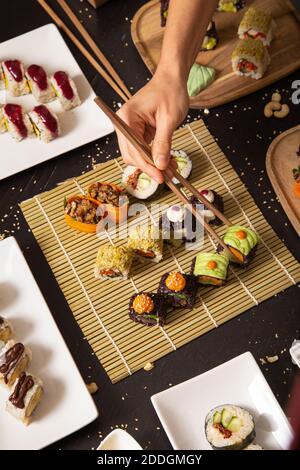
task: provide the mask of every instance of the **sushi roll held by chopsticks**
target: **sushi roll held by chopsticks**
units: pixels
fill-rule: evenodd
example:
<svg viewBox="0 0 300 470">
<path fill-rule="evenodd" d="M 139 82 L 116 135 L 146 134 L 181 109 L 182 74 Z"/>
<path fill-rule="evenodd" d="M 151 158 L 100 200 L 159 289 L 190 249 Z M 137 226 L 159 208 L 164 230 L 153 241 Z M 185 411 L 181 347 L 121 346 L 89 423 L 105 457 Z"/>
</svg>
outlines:
<svg viewBox="0 0 300 470">
<path fill-rule="evenodd" d="M 271 15 L 264 11 L 251 7 L 246 12 L 239 26 L 238 33 L 239 38 L 242 39 L 252 38 L 253 39 L 262 41 L 265 46 L 269 46 L 273 38 L 273 34 L 276 27 L 276 25 Z"/>
<path fill-rule="evenodd" d="M 10 134 L 14 140 L 18 141 L 22 140 L 28 136 L 33 136 L 33 128 L 31 124 L 30 120 L 27 114 L 23 110 L 21 106 L 16 104 L 6 104 L 3 108 L 3 113 L 7 129 Z"/>
<path fill-rule="evenodd" d="M 262 78 L 270 62 L 270 57 L 268 52 L 262 42 L 254 39 L 244 39 L 239 41 L 237 45 L 232 54 L 232 65 L 233 71 L 237 74 L 242 76 L 246 76 L 251 78 L 258 79 Z"/>
<path fill-rule="evenodd" d="M 35 132 L 41 141 L 45 143 L 48 143 L 56 138 L 60 135 L 60 129 L 59 122 L 57 116 L 44 105 L 39 105 L 34 108 L 30 113 L 29 111 L 29 116 L 33 126 Z"/>
<path fill-rule="evenodd" d="M 177 169 L 176 169 L 179 174 L 186 179 L 190 176 L 192 169 L 192 162 L 190 158 L 186 152 L 182 150 L 171 150 L 171 154 L 172 158 L 177 164 Z M 175 184 L 179 184 L 179 182 L 175 177 L 171 181 Z"/>
<path fill-rule="evenodd" d="M 17 60 L 8 60 L 2 62 L 2 69 L 4 77 L 6 89 L 9 95 L 13 97 L 17 97 L 28 94 L 30 93 L 30 89 L 26 78 L 25 73 L 24 67 L 21 61 Z"/>
<path fill-rule="evenodd" d="M 62 106 L 65 111 L 70 110 L 80 105 L 81 103 L 76 86 L 74 82 L 66 72 L 62 71 L 56 71 L 50 80 L 57 96 Z"/>
<path fill-rule="evenodd" d="M 51 85 L 50 81 L 45 71 L 41 66 L 35 64 L 31 64 L 28 68 L 26 72 L 26 77 L 31 91 L 36 100 L 41 103 L 47 103 L 55 99 L 56 95 L 54 89 Z"/>
<path fill-rule="evenodd" d="M 158 190 L 160 186 L 156 181 L 136 167 L 129 165 L 124 169 L 122 178 L 122 182 L 126 189 L 128 193 L 138 199 L 144 200 L 149 198 L 153 196 Z"/>
<path fill-rule="evenodd" d="M 133 252 L 125 247 L 119 246 L 105 245 L 101 247 L 100 246 L 97 256 L 94 272 L 96 279 L 106 280 L 110 279 L 119 280 L 123 280 L 128 279 L 133 259 Z"/>
</svg>

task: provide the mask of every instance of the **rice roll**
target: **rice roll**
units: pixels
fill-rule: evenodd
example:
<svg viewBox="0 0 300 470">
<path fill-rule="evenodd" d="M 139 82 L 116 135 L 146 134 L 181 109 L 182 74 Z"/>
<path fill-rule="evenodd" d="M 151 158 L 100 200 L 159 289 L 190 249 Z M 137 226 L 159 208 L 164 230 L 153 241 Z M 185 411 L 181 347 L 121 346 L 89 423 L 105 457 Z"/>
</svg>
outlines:
<svg viewBox="0 0 300 470">
<path fill-rule="evenodd" d="M 219 3 L 217 9 L 222 12 L 228 12 L 235 13 L 242 9 L 243 8 L 245 4 L 245 0 L 219 0 Z"/>
<path fill-rule="evenodd" d="M 1 60 L 0 62 L 0 91 L 5 89 L 5 78 L 3 70 Z"/>
<path fill-rule="evenodd" d="M 232 65 L 233 71 L 237 74 L 242 76 L 246 76 L 251 78 L 258 79 L 262 78 L 270 62 L 270 57 L 268 52 L 262 42 L 254 39 L 248 38 L 239 41 L 237 45 L 232 54 Z"/>
<path fill-rule="evenodd" d="M 159 225 L 162 235 L 163 240 L 168 244 L 173 246 L 176 248 L 183 244 L 186 240 L 186 233 L 184 221 L 185 221 L 185 214 L 186 212 L 184 206 L 179 204 L 171 205 L 160 217 Z"/>
<path fill-rule="evenodd" d="M 54 112 L 44 105 L 39 105 L 34 108 L 29 114 L 30 119 L 32 123 L 34 131 L 42 142 L 47 143 L 57 138 L 60 134 L 60 128 L 58 119 Z"/>
<path fill-rule="evenodd" d="M 31 359 L 31 351 L 21 343 L 18 343 L 11 339 L 5 345 L 0 352 L 0 382 L 2 382 L 10 388 L 19 375 L 27 368 L 28 364 Z"/>
<path fill-rule="evenodd" d="M 258 235 L 252 230 L 243 226 L 237 225 L 233 225 L 228 228 L 223 238 L 224 243 L 228 246 L 229 249 L 232 254 L 232 258 L 230 260 L 232 263 L 240 265 L 244 267 L 248 266 L 250 262 L 255 256 L 259 239 Z M 222 247 L 218 247 L 218 251 L 222 251 Z"/>
<path fill-rule="evenodd" d="M 164 301 L 163 297 L 155 293 L 141 292 L 135 294 L 130 298 L 129 305 L 129 318 L 134 321 L 142 324 L 148 326 L 155 326 L 153 325 L 164 326 L 165 320 L 167 313 L 166 305 Z"/>
<path fill-rule="evenodd" d="M 102 182 L 95 182 L 89 186 L 87 193 L 90 197 L 100 202 L 100 203 L 105 204 L 109 213 L 117 223 L 122 222 L 126 219 L 129 205 L 129 200 L 126 194 L 124 189 L 117 185 L 112 183 Z"/>
<path fill-rule="evenodd" d="M 167 304 L 173 307 L 178 307 L 193 308 L 196 298 L 197 289 L 197 285 L 196 278 L 192 275 L 181 273 L 177 271 L 172 271 L 174 272 L 167 273 L 162 276 L 157 292 L 163 296 Z"/>
<path fill-rule="evenodd" d="M 13 385 L 12 391 L 6 403 L 6 410 L 17 419 L 23 422 L 23 424 L 27 425 L 31 422 L 32 415 L 40 402 L 43 394 L 43 384 L 41 380 L 33 375 L 24 372 L 22 372 Z"/>
<path fill-rule="evenodd" d="M 256 40 L 260 40 L 265 46 L 269 46 L 273 38 L 273 33 L 276 27 L 276 25 L 270 14 L 266 12 L 253 7 L 250 7 L 246 12 L 239 26 L 238 31 L 238 35 L 240 39 L 244 39 L 251 38 Z"/>
<path fill-rule="evenodd" d="M 245 451 L 259 451 L 264 450 L 263 447 L 258 444 L 254 443 L 252 443 L 250 444 L 243 449 Z"/>
<path fill-rule="evenodd" d="M 176 161 L 177 165 L 177 171 L 180 175 L 186 179 L 190 176 L 192 169 L 192 162 L 191 160 L 185 151 L 181 150 L 171 150 L 171 153 L 172 159 Z M 173 178 L 172 181 L 175 184 L 179 184 L 179 181 L 175 178 Z"/>
<path fill-rule="evenodd" d="M 200 191 L 201 195 L 203 196 L 212 204 L 222 213 L 224 213 L 224 205 L 223 198 L 215 191 L 211 189 L 205 189 Z M 204 204 L 203 212 L 202 213 L 204 217 L 205 221 L 214 226 L 218 226 L 222 225 L 222 221 Z M 192 205 L 201 204 L 203 203 L 194 196 L 191 196 L 189 199 Z"/>
<path fill-rule="evenodd" d="M 70 110 L 80 105 L 81 103 L 75 83 L 67 73 L 63 71 L 56 71 L 50 80 L 57 96 L 62 106 L 65 111 Z"/>
<path fill-rule="evenodd" d="M 13 329 L 11 324 L 8 320 L 1 316 L 0 317 L 0 341 L 4 342 L 5 343 L 12 337 L 13 333 Z"/>
<path fill-rule="evenodd" d="M 133 250 L 136 255 L 143 260 L 147 260 L 157 263 L 162 260 L 163 254 L 163 240 L 159 228 L 155 226 L 151 225 L 138 225 L 131 230 L 129 236 L 127 247 L 131 250 Z"/>
<path fill-rule="evenodd" d="M 20 105 L 14 104 L 6 104 L 3 108 L 3 112 L 6 125 L 8 131 L 14 140 L 18 141 L 22 140 L 28 136 L 32 136 L 34 134 L 32 125 L 28 116 Z"/>
<path fill-rule="evenodd" d="M 202 51 L 207 51 L 215 49 L 217 45 L 219 40 L 216 28 L 215 22 L 211 21 L 208 26 L 205 36 L 202 43 L 201 50 Z"/>
<path fill-rule="evenodd" d="M 110 279 L 119 280 L 123 280 L 128 279 L 133 259 L 133 252 L 125 247 L 121 246 L 104 245 L 99 248 L 95 267 L 94 272 L 97 279 L 105 280 Z"/>
<path fill-rule="evenodd" d="M 160 186 L 158 182 L 157 182 L 145 173 L 139 169 L 133 166 L 129 165 L 124 170 L 122 178 L 122 182 L 126 189 L 128 193 L 138 199 L 144 200 L 149 198 L 153 196 L 158 190 Z"/>
<path fill-rule="evenodd" d="M 32 64 L 27 68 L 26 75 L 27 80 L 31 91 L 36 100 L 41 103 L 44 104 L 54 100 L 56 96 L 55 92 L 45 71 L 40 65 Z"/>
<path fill-rule="evenodd" d="M 256 435 L 254 421 L 252 415 L 246 410 L 240 407 L 233 405 L 222 405 L 211 410 L 206 417 L 205 422 L 205 432 L 207 440 L 214 450 L 242 450 L 253 441 Z"/>
<path fill-rule="evenodd" d="M 193 259 L 192 263 L 191 272 L 196 278 L 198 283 L 202 285 L 221 286 L 225 284 L 227 278 L 229 262 L 229 256 L 226 254 L 222 254 L 201 252 Z"/>
<path fill-rule="evenodd" d="M 7 130 L 6 122 L 5 119 L 3 106 L 0 106 L 0 134 L 6 132 Z"/>
<path fill-rule="evenodd" d="M 26 78 L 25 73 L 24 67 L 21 61 L 17 60 L 8 60 L 2 62 L 2 68 L 4 76 L 6 89 L 9 95 L 13 97 L 17 97 L 28 94 L 30 93 L 30 89 Z"/>
</svg>

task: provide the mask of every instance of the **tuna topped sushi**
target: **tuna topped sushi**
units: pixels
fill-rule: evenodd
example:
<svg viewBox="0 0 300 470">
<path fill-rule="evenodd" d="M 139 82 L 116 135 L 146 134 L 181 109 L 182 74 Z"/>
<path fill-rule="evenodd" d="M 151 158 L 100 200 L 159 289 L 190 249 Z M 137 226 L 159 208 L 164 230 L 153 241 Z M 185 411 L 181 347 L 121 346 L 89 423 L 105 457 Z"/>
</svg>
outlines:
<svg viewBox="0 0 300 470">
<path fill-rule="evenodd" d="M 124 170 L 122 178 L 122 182 L 126 189 L 128 193 L 138 199 L 144 200 L 149 198 L 153 196 L 158 191 L 160 184 L 153 179 L 141 170 L 133 166 L 129 165 Z"/>
<path fill-rule="evenodd" d="M 27 114 L 23 110 L 21 106 L 16 104 L 6 104 L 3 108 L 3 113 L 7 129 L 10 134 L 15 141 L 20 141 L 27 137 L 27 136 L 34 135 L 33 128 L 31 124 L 30 120 Z"/>
<path fill-rule="evenodd" d="M 80 105 L 81 103 L 75 83 L 67 73 L 63 71 L 56 71 L 50 80 L 54 88 L 56 94 L 62 106 L 65 111 L 70 110 Z"/>
<path fill-rule="evenodd" d="M 202 252 L 197 255 L 194 259 L 192 263 L 191 272 L 196 278 L 198 283 L 204 285 L 222 286 L 226 282 L 228 270 L 229 260 L 229 256 L 226 254 L 208 253 Z"/>
<path fill-rule="evenodd" d="M 258 8 L 250 7 L 246 12 L 239 26 L 238 33 L 239 38 L 242 39 L 252 38 L 253 39 L 262 41 L 265 46 L 269 46 L 273 38 L 273 33 L 276 27 L 276 25 L 271 15 L 270 15 L 265 11 L 257 9 Z"/>
<path fill-rule="evenodd" d="M 47 103 L 55 99 L 56 95 L 54 89 L 51 84 L 44 69 L 40 66 L 35 64 L 31 64 L 28 68 L 26 72 L 26 76 L 31 91 L 36 100 L 41 103 Z"/>
<path fill-rule="evenodd" d="M 151 326 L 156 325 L 163 326 L 165 322 L 167 311 L 166 305 L 162 296 L 155 293 L 141 292 L 135 294 L 130 298 L 129 305 L 129 318 L 134 321 L 142 324 L 147 326 Z"/>
<path fill-rule="evenodd" d="M 223 238 L 224 242 L 228 247 L 233 256 L 230 261 L 241 266 L 246 267 L 255 256 L 257 246 L 259 242 L 259 238 L 257 234 L 252 230 L 243 226 L 235 225 L 231 225 L 227 230 Z M 222 247 L 218 247 L 218 251 L 222 251 Z"/>
<path fill-rule="evenodd" d="M 242 450 L 252 442 L 256 436 L 254 421 L 252 415 L 246 410 L 240 407 L 233 405 L 222 405 L 211 410 L 206 417 L 205 422 L 205 432 L 207 440 L 214 450 Z"/>
<path fill-rule="evenodd" d="M 192 308 L 195 304 L 197 289 L 197 284 L 196 279 L 193 275 L 189 275 L 175 271 L 168 273 L 164 274 L 161 279 L 158 290 L 158 294 L 162 294 L 167 304 L 173 307 L 181 307 Z"/>
<path fill-rule="evenodd" d="M 128 248 L 134 251 L 137 256 L 145 260 L 148 260 L 154 262 L 158 262 L 162 260 L 163 254 L 163 240 L 159 228 L 153 225 L 149 225 L 137 225 L 134 229 L 130 231 L 128 242 Z"/>
<path fill-rule="evenodd" d="M 96 278 L 104 280 L 109 279 L 121 280 L 128 279 L 133 259 L 133 252 L 125 247 L 108 245 L 104 245 L 99 248 L 94 272 Z"/>
<path fill-rule="evenodd" d="M 34 108 L 29 114 L 30 119 L 32 123 L 34 131 L 42 142 L 48 143 L 56 138 L 60 135 L 60 128 L 58 119 L 54 112 L 44 105 L 39 105 Z"/>
<path fill-rule="evenodd" d="M 24 67 L 21 61 L 17 60 L 7 60 L 2 63 L 2 68 L 4 76 L 5 81 L 6 89 L 9 95 L 13 97 L 18 97 L 22 95 L 30 94 L 30 88 L 29 88 L 27 80 L 25 76 L 25 72 Z"/>
<path fill-rule="evenodd" d="M 260 79 L 264 74 L 270 62 L 270 57 L 268 52 L 262 42 L 251 38 L 247 38 L 239 41 L 237 45 L 232 54 L 232 67 L 234 72 L 239 75 L 245 76 L 256 79 Z"/>
<path fill-rule="evenodd" d="M 218 8 L 218 11 L 224 12 L 228 12 L 235 13 L 242 9 L 244 7 L 245 1 L 246 0 L 219 0 Z"/>
<path fill-rule="evenodd" d="M 177 164 L 177 171 L 180 175 L 186 179 L 190 176 L 192 169 L 192 162 L 191 160 L 185 151 L 181 150 L 171 150 L 171 154 L 174 161 L 175 160 Z M 172 179 L 172 180 L 174 184 L 179 184 L 179 181 L 175 178 Z"/>
</svg>

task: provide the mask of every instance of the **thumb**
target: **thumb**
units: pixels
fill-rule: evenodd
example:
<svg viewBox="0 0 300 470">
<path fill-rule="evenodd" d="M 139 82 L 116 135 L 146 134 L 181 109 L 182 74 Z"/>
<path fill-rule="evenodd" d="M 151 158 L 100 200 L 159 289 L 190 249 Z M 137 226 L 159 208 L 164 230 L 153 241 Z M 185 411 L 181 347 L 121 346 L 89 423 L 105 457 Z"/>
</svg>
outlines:
<svg viewBox="0 0 300 470">
<path fill-rule="evenodd" d="M 171 146 L 172 136 L 174 131 L 173 127 L 164 120 L 160 119 L 157 123 L 156 131 L 152 147 L 152 153 L 154 162 L 157 168 L 161 170 L 165 170 L 168 166 L 170 158 Z"/>
</svg>

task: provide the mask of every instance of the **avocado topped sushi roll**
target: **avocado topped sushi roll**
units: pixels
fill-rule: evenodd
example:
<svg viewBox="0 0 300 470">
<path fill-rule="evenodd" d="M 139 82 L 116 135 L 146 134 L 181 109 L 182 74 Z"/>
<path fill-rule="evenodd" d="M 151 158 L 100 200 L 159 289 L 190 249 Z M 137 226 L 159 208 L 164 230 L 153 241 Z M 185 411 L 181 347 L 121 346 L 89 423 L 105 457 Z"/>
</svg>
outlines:
<svg viewBox="0 0 300 470">
<path fill-rule="evenodd" d="M 219 0 L 218 8 L 218 11 L 224 12 L 228 12 L 235 13 L 242 9 L 243 8 L 245 4 L 245 0 Z"/>
<path fill-rule="evenodd" d="M 201 48 L 201 51 L 207 51 L 215 49 L 217 45 L 219 40 L 216 28 L 215 22 L 211 21 L 208 26 Z"/>
<path fill-rule="evenodd" d="M 142 324 L 147 326 L 151 326 L 156 325 L 162 326 L 164 325 L 167 312 L 166 305 L 164 301 L 163 297 L 155 293 L 142 292 L 134 294 L 130 299 L 129 304 L 129 318 L 134 321 Z"/>
<path fill-rule="evenodd" d="M 49 102 L 55 99 L 56 95 L 54 89 L 51 85 L 50 81 L 44 69 L 40 65 L 32 64 L 27 68 L 26 75 L 29 87 L 33 95 L 37 101 L 44 104 Z"/>
<path fill-rule="evenodd" d="M 232 53 L 232 67 L 234 72 L 239 75 L 245 76 L 256 79 L 260 79 L 265 73 L 270 62 L 270 57 L 268 52 L 262 42 L 251 38 L 240 40 Z"/>
<path fill-rule="evenodd" d="M 238 35 L 240 39 L 244 39 L 251 38 L 256 40 L 260 40 L 265 46 L 269 46 L 273 38 L 273 33 L 276 27 L 276 25 L 270 14 L 265 11 L 257 9 L 258 8 L 250 7 L 246 12 L 239 26 Z"/>
<path fill-rule="evenodd" d="M 243 226 L 235 225 L 228 228 L 223 238 L 224 242 L 228 247 L 233 256 L 230 261 L 243 267 L 246 267 L 254 257 L 256 252 L 257 246 L 259 242 L 259 238 L 257 234 L 252 230 Z M 222 251 L 221 247 L 218 251 Z"/>
<path fill-rule="evenodd" d="M 176 161 L 177 165 L 177 171 L 180 175 L 186 179 L 190 176 L 192 169 L 192 162 L 191 160 L 185 151 L 181 150 L 171 150 L 171 154 L 172 158 Z M 179 182 L 175 177 L 171 181 L 175 184 L 179 184 Z"/>
<path fill-rule="evenodd" d="M 226 282 L 228 270 L 229 262 L 229 258 L 226 254 L 208 253 L 202 253 L 198 254 L 194 259 L 192 263 L 191 273 L 196 277 L 198 283 L 204 285 L 222 286 Z"/>
<path fill-rule="evenodd" d="M 81 102 L 75 83 L 67 73 L 63 71 L 56 71 L 50 79 L 52 85 L 58 98 L 63 109 L 66 111 L 70 110 L 80 105 Z"/>
<path fill-rule="evenodd" d="M 27 80 L 25 76 L 25 72 L 24 67 L 21 61 L 17 60 L 7 60 L 2 63 L 2 69 L 4 77 L 6 89 L 9 95 L 13 97 L 17 97 L 31 93 L 29 88 Z"/>
<path fill-rule="evenodd" d="M 30 113 L 29 111 L 29 116 L 33 126 L 34 131 L 40 140 L 45 143 L 49 143 L 60 135 L 60 128 L 58 119 L 54 112 L 44 105 L 37 105 Z"/>
<path fill-rule="evenodd" d="M 153 196 L 158 190 L 160 186 L 158 182 L 157 182 L 141 170 L 133 166 L 129 165 L 124 170 L 122 178 L 122 182 L 126 189 L 128 193 L 138 199 L 144 200 L 149 198 Z"/>
<path fill-rule="evenodd" d="M 132 250 L 140 258 L 154 262 L 158 262 L 162 260 L 163 254 L 163 240 L 159 228 L 155 226 L 151 225 L 137 225 L 134 229 L 130 231 L 127 247 Z"/>
<path fill-rule="evenodd" d="M 248 411 L 240 407 L 233 405 L 222 405 L 211 410 L 206 417 L 205 422 L 205 432 L 207 440 L 214 450 L 242 450 L 254 440 L 256 434 L 253 417 Z"/>
<path fill-rule="evenodd" d="M 192 275 L 181 273 L 177 271 L 172 271 L 174 272 L 167 273 L 162 276 L 158 289 L 158 294 L 162 294 L 167 304 L 173 307 L 183 307 L 192 308 L 195 304 L 197 289 L 197 283 L 195 277 Z"/>
<path fill-rule="evenodd" d="M 121 246 L 104 245 L 99 248 L 94 272 L 97 279 L 105 280 L 110 279 L 121 280 L 128 279 L 133 259 L 133 252 L 125 247 Z"/>
</svg>

